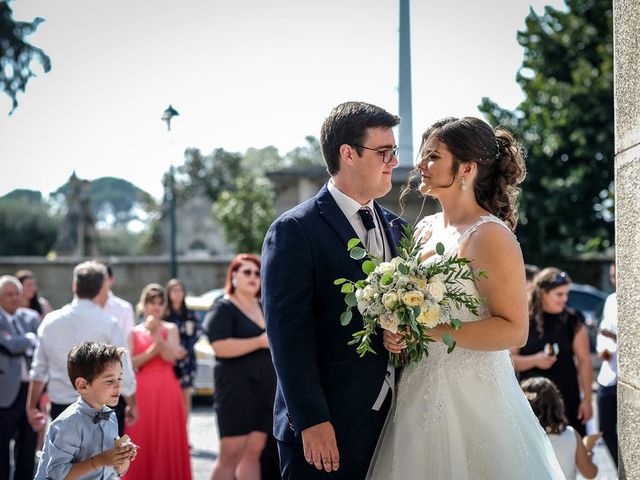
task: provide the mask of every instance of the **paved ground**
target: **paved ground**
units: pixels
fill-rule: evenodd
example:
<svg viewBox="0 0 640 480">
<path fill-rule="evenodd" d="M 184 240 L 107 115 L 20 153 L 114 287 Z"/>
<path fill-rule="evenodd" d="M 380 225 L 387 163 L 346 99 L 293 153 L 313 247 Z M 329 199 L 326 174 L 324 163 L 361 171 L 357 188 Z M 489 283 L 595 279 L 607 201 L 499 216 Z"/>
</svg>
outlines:
<svg viewBox="0 0 640 480">
<path fill-rule="evenodd" d="M 217 427 L 210 400 L 200 400 L 195 403 L 194 408 L 190 421 L 190 438 L 193 448 L 191 454 L 194 480 L 208 480 L 212 465 L 217 455 L 218 447 Z M 604 443 L 600 440 L 594 449 L 594 461 L 599 467 L 598 479 L 605 480 L 613 480 L 618 478 L 616 470 Z M 585 478 L 579 475 L 580 480 Z M 596 411 L 594 404 L 594 412 Z"/>
</svg>

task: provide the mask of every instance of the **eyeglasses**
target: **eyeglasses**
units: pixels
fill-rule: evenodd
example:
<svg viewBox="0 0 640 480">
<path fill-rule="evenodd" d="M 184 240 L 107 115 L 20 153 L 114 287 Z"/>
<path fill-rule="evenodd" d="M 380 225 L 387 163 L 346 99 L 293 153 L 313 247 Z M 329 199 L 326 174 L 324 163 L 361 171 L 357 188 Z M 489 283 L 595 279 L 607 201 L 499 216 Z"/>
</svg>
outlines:
<svg viewBox="0 0 640 480">
<path fill-rule="evenodd" d="M 259 278 L 260 276 L 260 272 L 259 270 L 243 269 L 244 270 L 239 270 L 239 272 L 248 277 L 252 275 L 252 273 L 254 277 Z"/>
<path fill-rule="evenodd" d="M 569 279 L 566 272 L 559 272 L 553 280 L 547 280 L 540 283 L 540 286 L 542 289 L 549 290 L 559 286 L 565 285 L 570 283 Z"/>
<path fill-rule="evenodd" d="M 371 148 L 356 144 L 352 144 L 353 147 L 362 148 L 362 149 L 374 151 L 382 155 L 382 159 L 384 164 L 389 164 L 393 158 L 397 158 L 398 150 L 399 152 L 399 147 L 395 147 L 391 149 L 379 149 Z"/>
</svg>

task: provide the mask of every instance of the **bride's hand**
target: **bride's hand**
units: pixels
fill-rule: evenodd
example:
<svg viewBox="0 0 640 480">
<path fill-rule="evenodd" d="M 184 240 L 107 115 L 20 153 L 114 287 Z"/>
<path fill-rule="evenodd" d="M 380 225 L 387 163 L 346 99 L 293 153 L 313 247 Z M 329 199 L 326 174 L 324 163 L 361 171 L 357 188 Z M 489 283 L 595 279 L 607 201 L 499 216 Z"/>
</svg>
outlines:
<svg viewBox="0 0 640 480">
<path fill-rule="evenodd" d="M 407 347 L 402 340 L 402 334 L 395 334 L 387 330 L 384 330 L 383 335 L 383 345 L 389 352 L 394 353 L 399 353 Z"/>
</svg>

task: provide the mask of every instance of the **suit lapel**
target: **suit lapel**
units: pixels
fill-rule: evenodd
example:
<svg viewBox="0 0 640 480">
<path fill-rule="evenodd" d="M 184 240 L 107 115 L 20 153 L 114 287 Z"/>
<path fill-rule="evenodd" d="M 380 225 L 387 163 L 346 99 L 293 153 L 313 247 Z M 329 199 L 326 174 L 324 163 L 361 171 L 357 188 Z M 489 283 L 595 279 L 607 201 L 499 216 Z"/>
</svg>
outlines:
<svg viewBox="0 0 640 480">
<path fill-rule="evenodd" d="M 326 183 L 316 196 L 316 201 L 320 214 L 340 239 L 346 254 L 348 241 L 353 238 L 358 238 L 357 234 L 346 217 L 329 192 Z M 361 261 L 356 261 L 359 265 Z"/>
<path fill-rule="evenodd" d="M 376 210 L 384 231 L 387 242 L 391 250 L 391 256 L 394 257 L 398 256 L 397 244 L 399 240 L 399 236 L 395 235 L 398 230 L 400 223 L 400 217 L 391 220 L 393 228 L 389 223 L 385 214 L 386 213 L 378 203 L 374 201 L 374 206 Z"/>
<path fill-rule="evenodd" d="M 5 330 L 9 331 L 13 336 L 13 329 L 10 324 L 8 319 L 6 318 L 4 314 L 0 312 L 0 327 Z"/>
</svg>

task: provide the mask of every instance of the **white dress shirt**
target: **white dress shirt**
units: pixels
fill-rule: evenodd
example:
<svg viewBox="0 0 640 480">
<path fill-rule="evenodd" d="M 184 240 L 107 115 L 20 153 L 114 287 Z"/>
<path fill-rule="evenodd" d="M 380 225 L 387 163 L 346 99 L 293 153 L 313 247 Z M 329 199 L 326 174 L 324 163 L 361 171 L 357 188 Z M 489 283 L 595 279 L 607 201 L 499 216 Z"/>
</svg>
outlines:
<svg viewBox="0 0 640 480">
<path fill-rule="evenodd" d="M 605 350 L 609 351 L 611 355 L 609 359 L 602 362 L 596 382 L 605 387 L 613 386 L 617 384 L 617 341 L 598 333 L 596 344 L 596 349 L 599 354 Z M 617 335 L 618 331 L 617 308 L 617 296 L 615 292 L 607 297 L 604 308 L 603 319 L 600 325 L 600 330 L 605 330 L 613 333 Z"/>
<path fill-rule="evenodd" d="M 87 341 L 100 342 L 127 349 L 122 359 L 123 371 L 122 394 L 128 396 L 134 394 L 136 387 L 135 378 L 124 334 L 117 320 L 107 314 L 95 303 L 90 300 L 76 298 L 69 304 L 46 315 L 38 329 L 39 343 L 35 351 L 31 371 L 31 380 L 48 382 L 48 391 L 51 402 L 59 404 L 70 404 L 76 401 L 78 394 L 70 382 L 67 371 L 67 355 L 74 345 Z"/>
<path fill-rule="evenodd" d="M 383 261 L 387 261 L 391 260 L 391 251 L 383 228 L 374 206 L 374 202 L 371 199 L 365 206 L 358 202 L 339 190 L 330 180 L 327 185 L 328 190 L 355 231 L 362 243 L 366 246 L 367 231 L 358 212 L 362 207 L 367 207 L 371 210 L 378 232 L 383 240 L 383 252 L 381 256 Z M 389 392 L 393 395 L 395 387 L 395 369 L 389 361 L 387 368 L 387 373 L 383 382 L 378 396 L 371 409 L 378 411 L 381 407 Z M 370 252 L 375 254 L 377 252 Z"/>
<path fill-rule="evenodd" d="M 115 318 L 119 323 L 125 335 L 125 339 L 128 339 L 131 332 L 135 325 L 134 316 L 135 318 L 133 306 L 128 302 L 109 291 L 107 300 L 102 309 L 109 315 Z"/>
</svg>

